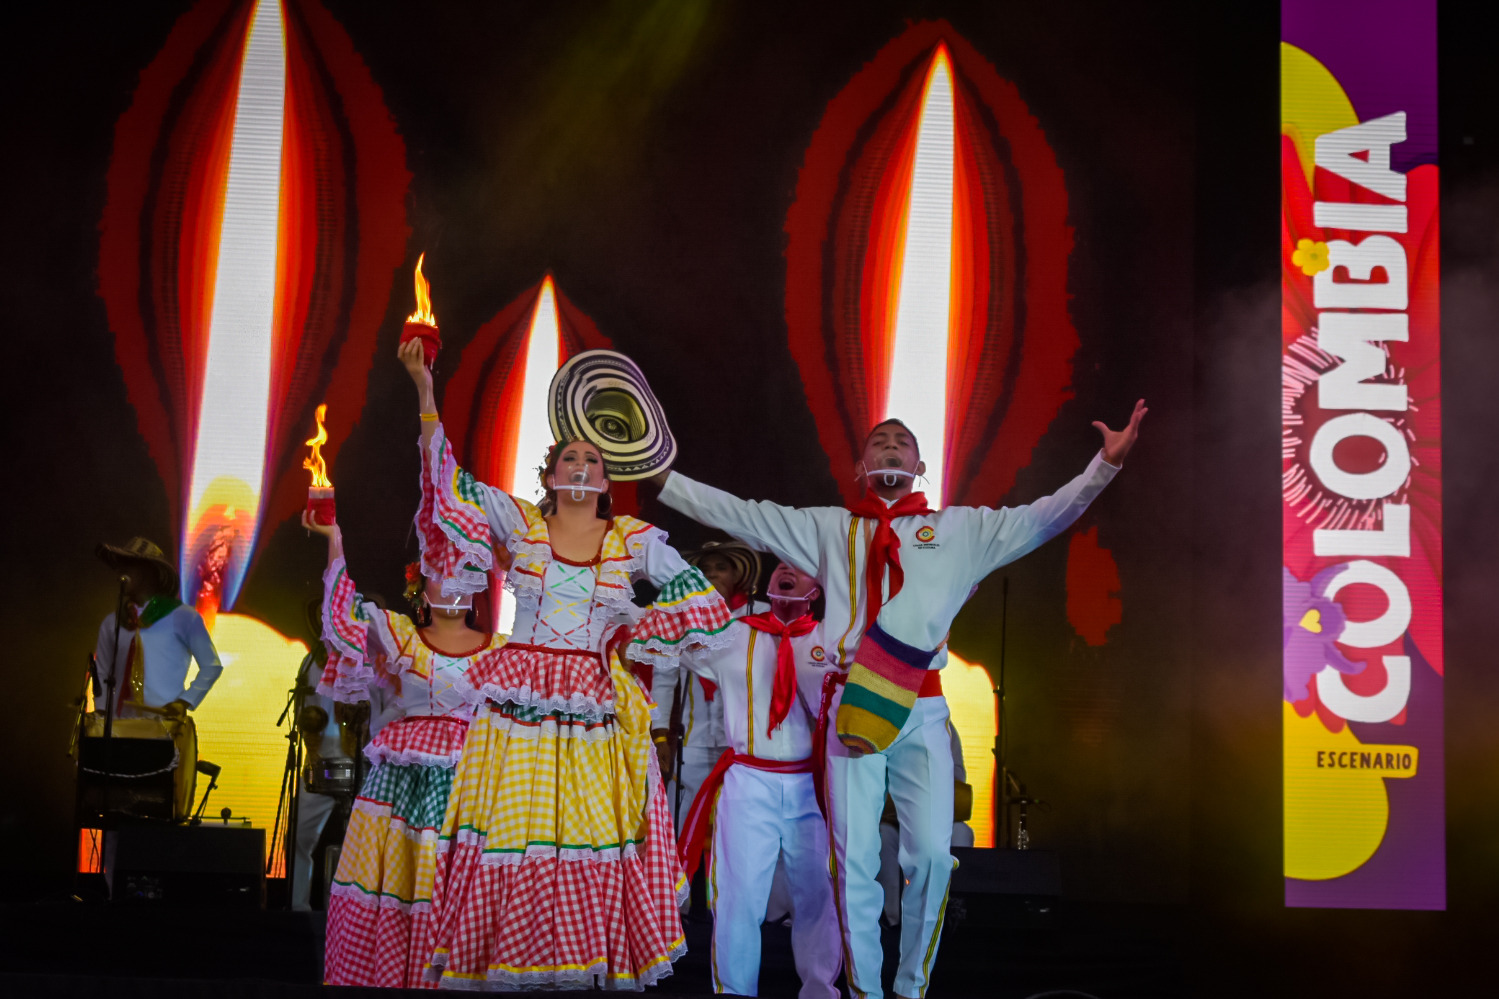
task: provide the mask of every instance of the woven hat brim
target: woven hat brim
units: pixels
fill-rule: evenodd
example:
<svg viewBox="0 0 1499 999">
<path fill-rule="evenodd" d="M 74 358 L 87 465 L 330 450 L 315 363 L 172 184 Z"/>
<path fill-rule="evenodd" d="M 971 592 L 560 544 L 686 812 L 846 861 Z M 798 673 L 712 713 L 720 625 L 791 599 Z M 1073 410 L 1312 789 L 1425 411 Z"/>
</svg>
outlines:
<svg viewBox="0 0 1499 999">
<path fill-rule="evenodd" d="M 632 481 L 651 477 L 671 467 L 678 447 L 666 421 L 663 410 L 638 366 L 625 355 L 610 350 L 596 349 L 576 354 L 557 370 L 549 391 L 549 423 L 556 441 L 584 439 L 598 448 L 610 480 Z"/>
<path fill-rule="evenodd" d="M 121 562 L 144 563 L 150 564 L 158 568 L 162 575 L 163 587 L 172 592 L 178 588 L 179 580 L 177 569 L 163 557 L 157 557 L 135 552 L 117 545 L 104 542 L 96 546 L 96 555 L 110 567 L 118 568 Z"/>
<path fill-rule="evenodd" d="M 719 555 L 729 560 L 735 567 L 738 572 L 741 588 L 751 591 L 755 589 L 758 583 L 761 566 L 760 555 L 746 545 L 737 543 L 710 546 L 684 553 L 683 559 L 695 567 L 708 555 Z"/>
</svg>

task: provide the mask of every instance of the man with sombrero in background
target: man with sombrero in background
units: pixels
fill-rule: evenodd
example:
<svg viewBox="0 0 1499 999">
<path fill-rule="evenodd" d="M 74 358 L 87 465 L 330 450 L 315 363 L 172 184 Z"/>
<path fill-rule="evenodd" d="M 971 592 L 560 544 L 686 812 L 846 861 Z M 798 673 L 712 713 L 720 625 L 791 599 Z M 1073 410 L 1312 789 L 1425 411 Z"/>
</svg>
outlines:
<svg viewBox="0 0 1499 999">
<path fill-rule="evenodd" d="M 177 599 L 178 575 L 160 547 L 139 536 L 122 545 L 102 544 L 95 550 L 100 558 L 120 575 L 124 591 L 124 613 L 119 622 L 119 639 L 116 643 L 116 615 L 112 613 L 102 622 L 95 656 L 101 684 L 116 676 L 116 717 L 128 717 L 155 714 L 181 715 L 199 706 L 224 669 L 199 612 Z M 196 661 L 199 669 L 190 687 L 186 682 L 190 659 Z"/>
<path fill-rule="evenodd" d="M 670 788 L 676 828 L 680 830 L 687 808 L 726 746 L 722 706 L 712 682 L 682 670 L 656 669 L 652 677 L 652 696 L 655 703 L 652 713 L 653 735 L 663 775 L 671 774 Z M 753 599 L 760 575 L 760 555 L 743 541 L 709 541 L 700 548 L 682 553 L 685 560 L 700 570 L 728 605 L 735 619 L 769 609 L 767 604 Z M 678 777 L 681 794 L 677 797 Z"/>
<path fill-rule="evenodd" d="M 95 553 L 120 576 L 121 606 L 102 621 L 94 654 L 99 683 L 108 692 L 113 678 L 113 714 L 116 719 L 160 719 L 181 749 L 189 748 L 178 770 L 177 817 L 182 818 L 191 807 L 196 761 L 196 739 L 185 713 L 198 707 L 224 670 L 201 614 L 177 598 L 178 575 L 158 545 L 138 536 L 121 545 L 100 544 Z M 190 661 L 197 661 L 198 671 L 190 686 L 187 682 Z"/>
</svg>

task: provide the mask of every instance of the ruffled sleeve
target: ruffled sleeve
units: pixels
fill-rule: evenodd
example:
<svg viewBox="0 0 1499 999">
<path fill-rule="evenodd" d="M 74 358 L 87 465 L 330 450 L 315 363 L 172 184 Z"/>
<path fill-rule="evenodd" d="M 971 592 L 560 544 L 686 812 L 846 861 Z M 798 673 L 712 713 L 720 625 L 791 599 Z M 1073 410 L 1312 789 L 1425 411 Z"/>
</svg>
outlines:
<svg viewBox="0 0 1499 999">
<path fill-rule="evenodd" d="M 355 703 L 370 699 L 372 684 L 399 690 L 400 675 L 411 663 L 410 649 L 415 636 L 415 626 L 405 615 L 393 615 L 372 603 L 361 601 L 348 571 L 345 559 L 341 556 L 331 563 L 325 572 L 322 611 L 323 639 L 328 655 L 317 692 L 336 701 Z"/>
<path fill-rule="evenodd" d="M 370 685 L 376 677 L 369 663 L 369 617 L 359 600 L 355 587 L 348 573 L 345 559 L 341 555 L 329 564 L 323 578 L 322 627 L 327 659 L 317 692 L 336 701 L 352 703 L 368 700 Z"/>
<path fill-rule="evenodd" d="M 729 608 L 700 570 L 686 563 L 677 552 L 666 544 L 664 534 L 650 538 L 643 553 L 644 575 L 660 589 L 656 599 L 634 628 L 624 652 L 630 659 L 651 663 L 663 657 L 673 659 L 689 649 L 714 649 L 727 644 L 731 618 Z"/>
<path fill-rule="evenodd" d="M 480 592 L 488 587 L 488 574 L 509 564 L 506 549 L 512 538 L 525 532 L 527 526 L 524 514 L 509 495 L 480 482 L 458 465 L 451 446 L 440 423 L 434 432 L 422 462 L 422 497 L 416 524 L 425 575 L 443 580 L 443 592 L 448 595 Z"/>
</svg>

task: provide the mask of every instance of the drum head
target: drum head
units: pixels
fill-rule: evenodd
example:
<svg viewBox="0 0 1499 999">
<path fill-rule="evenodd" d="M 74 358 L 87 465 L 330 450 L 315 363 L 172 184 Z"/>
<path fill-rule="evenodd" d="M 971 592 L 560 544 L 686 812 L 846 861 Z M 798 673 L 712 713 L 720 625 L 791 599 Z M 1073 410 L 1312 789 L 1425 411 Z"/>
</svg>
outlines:
<svg viewBox="0 0 1499 999">
<path fill-rule="evenodd" d="M 549 420 L 556 441 L 585 439 L 600 450 L 609 478 L 620 482 L 644 479 L 670 468 L 676 454 L 676 443 L 666 423 L 665 414 L 637 365 L 627 357 L 612 350 L 594 349 L 574 355 L 558 371 L 551 382 Z"/>
</svg>

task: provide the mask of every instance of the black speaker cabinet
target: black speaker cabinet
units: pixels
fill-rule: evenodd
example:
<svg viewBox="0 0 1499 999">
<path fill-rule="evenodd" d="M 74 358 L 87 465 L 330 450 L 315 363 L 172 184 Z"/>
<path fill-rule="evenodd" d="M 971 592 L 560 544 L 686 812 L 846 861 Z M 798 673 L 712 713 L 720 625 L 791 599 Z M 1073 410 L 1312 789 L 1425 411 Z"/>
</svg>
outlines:
<svg viewBox="0 0 1499 999">
<path fill-rule="evenodd" d="M 108 834 L 105 865 L 110 873 L 111 900 L 128 904 L 154 904 L 246 908 L 264 907 L 265 830 L 210 821 L 196 827 L 152 824 L 126 825 Z"/>
<path fill-rule="evenodd" d="M 954 847 L 951 851 L 958 863 L 952 877 L 947 918 L 953 924 L 975 926 L 1043 926 L 1052 924 L 1061 895 L 1060 865 L 1058 855 L 1053 851 Z"/>
</svg>

